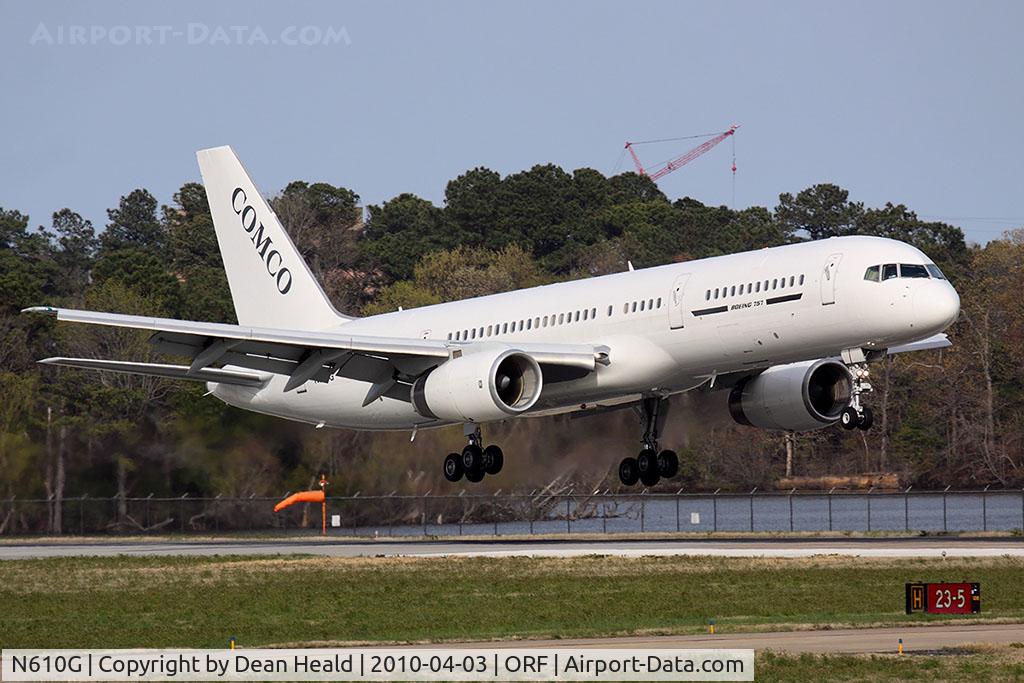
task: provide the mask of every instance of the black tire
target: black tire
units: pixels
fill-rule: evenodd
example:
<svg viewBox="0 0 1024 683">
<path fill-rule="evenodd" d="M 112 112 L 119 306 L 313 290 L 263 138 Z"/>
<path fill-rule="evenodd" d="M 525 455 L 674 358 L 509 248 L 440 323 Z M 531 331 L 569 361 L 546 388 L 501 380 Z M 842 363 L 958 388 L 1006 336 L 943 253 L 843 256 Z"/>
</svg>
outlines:
<svg viewBox="0 0 1024 683">
<path fill-rule="evenodd" d="M 873 426 L 873 414 L 870 408 L 864 408 L 857 426 L 860 430 L 867 431 Z"/>
<path fill-rule="evenodd" d="M 626 486 L 632 486 L 636 484 L 639 479 L 640 475 L 637 464 L 636 458 L 627 457 L 620 462 L 619 469 L 619 477 L 622 484 Z"/>
<path fill-rule="evenodd" d="M 854 430 L 858 425 L 860 418 L 856 410 L 851 407 L 847 407 L 841 412 L 839 420 L 840 424 L 845 430 Z"/>
<path fill-rule="evenodd" d="M 496 475 L 502 470 L 503 464 L 503 453 L 501 448 L 493 444 L 486 447 L 483 451 L 483 468 L 487 475 Z"/>
<path fill-rule="evenodd" d="M 462 467 L 468 478 L 469 473 L 478 471 L 483 472 L 483 452 L 481 448 L 474 444 L 468 444 L 463 450 L 461 456 Z"/>
<path fill-rule="evenodd" d="M 658 469 L 658 464 L 657 453 L 652 449 L 643 449 L 636 459 L 639 473 L 641 477 L 646 473 L 652 472 L 657 473 Z"/>
<path fill-rule="evenodd" d="M 485 473 L 482 469 L 477 470 L 467 471 L 465 474 L 467 480 L 472 483 L 478 483 L 483 480 Z"/>
<path fill-rule="evenodd" d="M 658 456 L 658 471 L 661 477 L 668 479 L 675 477 L 678 473 L 679 465 L 678 455 L 673 450 L 663 450 Z"/>
<path fill-rule="evenodd" d="M 656 466 L 647 472 L 641 473 L 640 478 L 641 483 L 646 487 L 652 487 L 658 484 L 661 477 Z"/>
<path fill-rule="evenodd" d="M 443 468 L 445 478 L 450 482 L 455 483 L 462 479 L 464 472 L 462 465 L 460 453 L 450 453 L 445 457 Z"/>
</svg>

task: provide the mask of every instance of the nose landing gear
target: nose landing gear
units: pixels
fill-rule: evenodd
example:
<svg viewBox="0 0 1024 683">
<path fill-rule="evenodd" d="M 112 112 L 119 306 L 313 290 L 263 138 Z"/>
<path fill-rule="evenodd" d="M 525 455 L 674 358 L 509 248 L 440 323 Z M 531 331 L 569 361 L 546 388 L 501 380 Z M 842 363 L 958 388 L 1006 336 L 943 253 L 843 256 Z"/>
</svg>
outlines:
<svg viewBox="0 0 1024 683">
<path fill-rule="evenodd" d="M 638 481 L 648 487 L 656 485 L 661 478 L 673 478 L 678 472 L 678 456 L 673 450 L 659 450 L 658 439 L 667 418 L 668 406 L 667 399 L 656 397 L 642 398 L 639 409 L 644 427 L 643 440 L 643 449 L 636 458 L 628 457 L 621 461 L 618 472 L 621 483 L 626 486 L 635 485 Z"/>
<path fill-rule="evenodd" d="M 853 377 L 850 405 L 841 412 L 839 421 L 841 426 L 847 430 L 860 429 L 866 432 L 873 424 L 873 414 L 870 408 L 862 405 L 862 396 L 872 392 L 872 387 L 869 381 L 870 372 L 867 363 L 858 363 L 850 366 Z"/>
<path fill-rule="evenodd" d="M 503 466 L 503 452 L 501 448 L 494 444 L 482 447 L 481 431 L 478 425 L 466 425 L 466 432 L 469 442 L 461 453 L 451 453 L 446 456 L 443 467 L 444 476 L 450 482 L 456 482 L 465 477 L 470 483 L 477 483 L 483 480 L 486 474 L 495 475 L 499 473 Z"/>
</svg>

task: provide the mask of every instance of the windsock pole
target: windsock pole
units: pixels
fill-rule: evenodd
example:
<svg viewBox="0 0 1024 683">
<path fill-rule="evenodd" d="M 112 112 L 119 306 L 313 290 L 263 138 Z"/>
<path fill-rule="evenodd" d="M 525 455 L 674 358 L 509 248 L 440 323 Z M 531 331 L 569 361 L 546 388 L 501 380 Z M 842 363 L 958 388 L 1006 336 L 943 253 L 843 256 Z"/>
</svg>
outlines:
<svg viewBox="0 0 1024 683">
<path fill-rule="evenodd" d="M 319 483 L 323 496 L 321 501 L 322 503 L 322 536 L 326 536 L 326 491 L 327 481 L 324 474 L 321 474 Z"/>
</svg>

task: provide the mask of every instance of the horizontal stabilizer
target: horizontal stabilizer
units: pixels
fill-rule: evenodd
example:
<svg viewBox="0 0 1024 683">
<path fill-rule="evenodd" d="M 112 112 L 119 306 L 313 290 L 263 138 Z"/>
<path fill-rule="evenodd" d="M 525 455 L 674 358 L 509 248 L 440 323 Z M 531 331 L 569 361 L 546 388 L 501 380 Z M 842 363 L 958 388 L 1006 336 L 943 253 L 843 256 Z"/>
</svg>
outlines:
<svg viewBox="0 0 1024 683">
<path fill-rule="evenodd" d="M 191 372 L 188 366 L 95 359 L 52 357 L 38 361 L 42 364 L 55 365 L 85 369 L 170 378 L 174 379 L 221 383 L 249 387 L 261 387 L 265 382 L 265 378 L 258 374 L 225 369 L 206 368 Z"/>
</svg>

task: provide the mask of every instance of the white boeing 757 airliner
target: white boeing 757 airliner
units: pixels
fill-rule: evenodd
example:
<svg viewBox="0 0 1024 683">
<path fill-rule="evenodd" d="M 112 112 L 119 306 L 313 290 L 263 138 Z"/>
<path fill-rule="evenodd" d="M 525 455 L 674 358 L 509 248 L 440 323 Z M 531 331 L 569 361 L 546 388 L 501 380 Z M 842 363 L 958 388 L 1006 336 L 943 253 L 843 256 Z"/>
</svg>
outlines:
<svg viewBox="0 0 1024 683">
<path fill-rule="evenodd" d="M 620 462 L 622 483 L 652 485 L 677 471 L 676 453 L 658 448 L 669 396 L 692 390 L 730 390 L 730 412 L 739 423 L 770 430 L 811 430 L 840 422 L 844 428 L 869 428 L 872 417 L 861 396 L 868 391 L 868 363 L 889 353 L 949 346 L 944 331 L 959 315 L 959 296 L 940 271 L 920 250 L 897 240 L 844 236 L 568 282 L 356 319 L 336 312 L 269 206 L 228 146 L 199 151 L 198 158 L 239 325 L 185 321 L 46 307 L 26 309 L 54 313 L 59 320 L 148 330 L 157 351 L 191 359 L 190 365 L 156 364 L 100 359 L 47 358 L 42 363 L 207 382 L 211 393 L 232 406 L 317 425 L 368 430 L 409 430 L 463 423 L 469 445 L 444 459 L 444 475 L 451 481 L 477 481 L 502 469 L 502 449 L 482 443 L 480 424 L 519 417 L 637 405 L 644 421 L 641 453 Z"/>
</svg>

